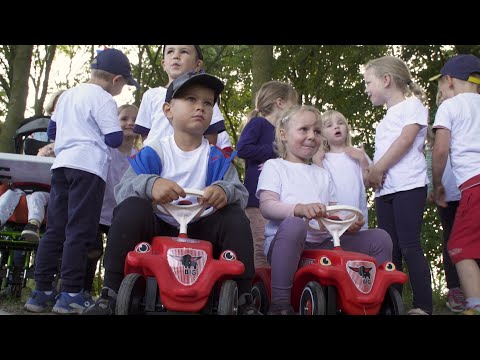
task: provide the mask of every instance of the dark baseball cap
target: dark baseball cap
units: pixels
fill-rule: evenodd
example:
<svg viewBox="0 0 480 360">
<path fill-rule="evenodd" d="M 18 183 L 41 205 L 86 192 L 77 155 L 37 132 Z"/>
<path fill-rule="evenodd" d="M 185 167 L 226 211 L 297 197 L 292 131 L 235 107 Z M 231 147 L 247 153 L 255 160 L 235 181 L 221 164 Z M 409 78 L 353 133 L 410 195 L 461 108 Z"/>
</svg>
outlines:
<svg viewBox="0 0 480 360">
<path fill-rule="evenodd" d="M 197 53 L 197 55 L 198 59 L 203 60 L 203 54 L 201 49 L 199 45 L 192 45 L 194 46 Z M 165 57 L 165 55 L 166 45 L 163 45 L 163 57 Z"/>
<path fill-rule="evenodd" d="M 224 85 L 222 81 L 218 78 L 212 75 L 202 72 L 190 72 L 180 76 L 171 83 L 167 89 L 165 100 L 165 102 L 170 102 L 171 99 L 175 98 L 180 91 L 185 89 L 190 86 L 197 84 L 203 85 L 213 90 L 215 94 L 214 98 L 214 102 L 217 102 L 219 94 L 223 91 Z"/>
<path fill-rule="evenodd" d="M 478 84 L 480 84 L 480 79 L 470 76 L 473 73 L 480 73 L 480 58 L 470 54 L 463 54 L 452 57 L 448 60 L 442 68 L 439 74 L 429 79 L 429 81 L 437 80 L 442 76 L 448 75 L 454 78 Z"/>
<path fill-rule="evenodd" d="M 108 48 L 99 52 L 91 64 L 91 69 L 96 69 L 105 71 L 115 75 L 119 75 L 123 76 L 126 80 L 128 85 L 134 86 L 138 88 L 140 87 L 138 83 L 133 79 L 131 72 L 131 66 L 129 61 L 126 55 L 122 51 L 112 48 Z"/>
</svg>

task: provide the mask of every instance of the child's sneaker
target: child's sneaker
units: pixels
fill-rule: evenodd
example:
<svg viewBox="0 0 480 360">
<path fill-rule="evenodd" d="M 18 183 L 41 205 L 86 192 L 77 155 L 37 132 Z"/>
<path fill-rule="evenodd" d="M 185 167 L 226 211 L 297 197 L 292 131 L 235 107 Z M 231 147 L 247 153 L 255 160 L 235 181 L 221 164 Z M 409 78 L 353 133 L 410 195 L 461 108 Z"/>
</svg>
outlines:
<svg viewBox="0 0 480 360">
<path fill-rule="evenodd" d="M 82 291 L 74 296 L 70 296 L 68 292 L 61 292 L 57 298 L 57 300 L 53 308 L 52 307 L 52 312 L 60 314 L 80 314 L 93 303 L 93 299 Z"/>
<path fill-rule="evenodd" d="M 48 306 L 52 306 L 55 302 L 55 299 L 58 294 L 54 288 L 50 295 L 47 295 L 45 291 L 34 290 L 31 295 L 31 296 L 28 300 L 24 306 L 24 309 L 31 312 L 38 313 L 44 312 Z"/>
<path fill-rule="evenodd" d="M 460 288 L 453 288 L 448 291 L 447 298 L 446 306 L 453 312 L 462 312 L 465 310 L 466 304 L 464 293 Z"/>
<path fill-rule="evenodd" d="M 30 220 L 28 224 L 24 227 L 24 229 L 21 234 L 21 235 L 26 241 L 38 244 L 40 239 L 39 230 L 39 225 L 37 221 L 35 220 Z"/>
<path fill-rule="evenodd" d="M 476 305 L 475 307 L 466 309 L 466 310 L 461 313 L 464 315 L 480 315 L 480 305 Z"/>
<path fill-rule="evenodd" d="M 414 309 L 410 309 L 407 313 L 407 315 L 430 315 L 425 311 L 419 308 L 412 308 Z"/>
<path fill-rule="evenodd" d="M 249 293 L 245 293 L 241 295 L 240 295 L 238 299 L 238 315 L 262 315 L 262 313 L 258 311 L 253 300 L 253 296 Z"/>
<path fill-rule="evenodd" d="M 103 288 L 100 297 L 88 308 L 83 312 L 83 315 L 114 315 L 115 313 L 116 300 L 114 291 L 107 288 Z"/>
</svg>

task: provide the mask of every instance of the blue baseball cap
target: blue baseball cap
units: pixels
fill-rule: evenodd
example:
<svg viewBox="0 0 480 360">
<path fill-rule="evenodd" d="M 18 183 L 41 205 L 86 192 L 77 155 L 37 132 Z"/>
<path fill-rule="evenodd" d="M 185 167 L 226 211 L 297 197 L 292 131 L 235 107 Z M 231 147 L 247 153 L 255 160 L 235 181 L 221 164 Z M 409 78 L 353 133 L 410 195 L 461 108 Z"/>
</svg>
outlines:
<svg viewBox="0 0 480 360">
<path fill-rule="evenodd" d="M 128 85 L 137 87 L 138 88 L 140 87 L 138 83 L 133 79 L 131 72 L 131 66 L 129 61 L 126 55 L 122 51 L 112 48 L 108 48 L 99 52 L 91 64 L 91 69 L 97 69 L 102 70 L 108 72 L 112 74 L 119 75 L 123 76 L 126 80 Z"/>
<path fill-rule="evenodd" d="M 165 100 L 165 102 L 169 102 L 178 95 L 178 92 L 192 85 L 196 84 L 200 84 L 213 90 L 214 92 L 214 102 L 217 102 L 219 95 L 224 89 L 224 85 L 222 81 L 218 78 L 212 75 L 199 71 L 201 72 L 191 72 L 184 74 L 180 76 L 171 83 L 167 89 Z"/>
<path fill-rule="evenodd" d="M 462 54 L 453 57 L 448 60 L 442 68 L 439 74 L 429 79 L 429 81 L 433 81 L 438 79 L 442 76 L 448 75 L 454 78 L 462 80 L 471 82 L 476 84 L 480 84 L 480 79 L 469 75 L 476 73 L 480 74 L 480 58 L 470 54 Z"/>
</svg>

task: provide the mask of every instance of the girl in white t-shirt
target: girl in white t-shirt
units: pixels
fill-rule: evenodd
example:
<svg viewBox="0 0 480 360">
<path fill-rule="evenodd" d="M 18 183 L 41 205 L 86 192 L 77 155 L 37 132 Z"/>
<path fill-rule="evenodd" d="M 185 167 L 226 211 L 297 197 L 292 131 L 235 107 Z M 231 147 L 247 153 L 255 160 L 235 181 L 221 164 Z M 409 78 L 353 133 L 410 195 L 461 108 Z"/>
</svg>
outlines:
<svg viewBox="0 0 480 360">
<path fill-rule="evenodd" d="M 414 315 L 432 314 L 432 295 L 430 270 L 421 246 L 420 238 L 424 207 L 426 201 L 428 180 L 426 170 L 426 164 L 423 148 L 427 131 L 428 112 L 422 101 L 424 94 L 420 86 L 412 81 L 411 75 L 404 61 L 391 55 L 369 61 L 365 66 L 364 78 L 366 87 L 365 91 L 374 106 L 386 106 L 387 112 L 376 128 L 374 164 L 368 171 L 367 183 L 376 191 L 376 207 L 378 226 L 389 233 L 393 241 L 393 261 L 399 270 L 403 269 L 402 258 L 406 261 L 413 293 L 413 307 L 408 313 Z M 398 284 L 394 286 L 401 292 L 403 287 Z"/>
<path fill-rule="evenodd" d="M 360 230 L 368 230 L 368 212 L 364 182 L 366 178 L 368 167 L 371 163 L 370 159 L 363 149 L 353 147 L 351 141 L 350 127 L 344 115 L 338 111 L 332 110 L 328 110 L 322 114 L 322 134 L 325 139 L 322 147 L 313 158 L 314 163 L 326 169 L 330 174 L 337 190 L 337 199 L 339 204 L 353 206 L 359 208 L 362 212 L 365 223 Z"/>
<path fill-rule="evenodd" d="M 260 211 L 268 221 L 265 231 L 265 254 L 271 265 L 271 303 L 268 315 L 291 315 L 295 314 L 291 304 L 291 290 L 295 273 L 304 248 L 333 249 L 331 238 L 327 232 L 308 230 L 304 218 L 313 219 L 326 215 L 326 206 L 337 203 L 335 187 L 327 171 L 310 162 L 322 143 L 321 130 L 322 124 L 320 111 L 311 106 L 294 106 L 282 119 L 277 122 L 275 140 L 277 151 L 281 158 L 267 160 L 260 174 L 256 195 L 260 200 Z M 378 237 L 373 233 L 363 236 L 370 231 L 357 232 L 363 224 L 363 220 L 359 220 L 349 229 L 356 232 L 342 235 L 342 246 L 345 250 L 361 252 L 375 257 L 379 264 L 391 258 L 392 243 L 386 231 L 378 230 Z"/>
</svg>

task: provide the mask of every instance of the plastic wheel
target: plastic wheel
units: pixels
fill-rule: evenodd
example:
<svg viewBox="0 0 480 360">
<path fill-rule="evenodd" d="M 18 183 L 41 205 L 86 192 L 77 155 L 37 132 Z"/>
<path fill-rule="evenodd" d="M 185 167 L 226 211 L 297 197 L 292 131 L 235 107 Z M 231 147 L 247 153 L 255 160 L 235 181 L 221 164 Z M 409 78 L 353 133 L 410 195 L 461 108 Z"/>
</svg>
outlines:
<svg viewBox="0 0 480 360">
<path fill-rule="evenodd" d="M 269 306 L 269 301 L 267 292 L 265 286 L 263 282 L 260 281 L 255 283 L 252 287 L 251 294 L 252 294 L 254 303 L 258 311 L 259 311 L 263 314 L 266 314 L 268 310 Z"/>
<path fill-rule="evenodd" d="M 219 296 L 219 302 L 218 304 L 217 315 L 237 315 L 238 311 L 238 288 L 236 282 L 232 280 L 225 280 L 222 284 Z"/>
<path fill-rule="evenodd" d="M 326 315 L 327 309 L 325 296 L 323 287 L 319 283 L 314 281 L 311 281 L 307 283 L 302 292 L 300 300 L 300 306 L 299 311 L 300 315 Z"/>
<path fill-rule="evenodd" d="M 124 278 L 121 284 L 117 298 L 116 305 L 116 309 L 115 313 L 118 315 L 138 315 L 145 314 L 145 311 L 143 301 L 145 294 L 145 279 L 142 275 L 135 273 L 131 273 Z"/>
<path fill-rule="evenodd" d="M 387 291 L 379 313 L 381 315 L 404 315 L 405 311 L 403 301 L 401 296 L 399 292 L 394 287 L 390 286 Z"/>
</svg>

